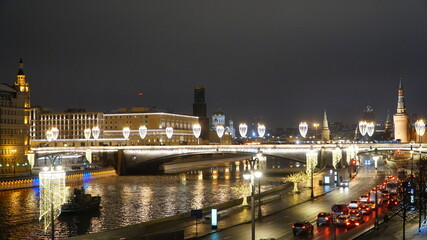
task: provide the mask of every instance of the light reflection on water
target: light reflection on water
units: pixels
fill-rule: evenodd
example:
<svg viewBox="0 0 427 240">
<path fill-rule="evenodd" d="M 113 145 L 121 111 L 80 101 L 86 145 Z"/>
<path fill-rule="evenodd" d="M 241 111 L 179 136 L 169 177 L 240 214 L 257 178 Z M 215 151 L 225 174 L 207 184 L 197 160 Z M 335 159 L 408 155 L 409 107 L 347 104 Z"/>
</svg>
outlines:
<svg viewBox="0 0 427 240">
<path fill-rule="evenodd" d="M 102 208 L 98 211 L 94 211 L 80 215 L 61 217 L 56 221 L 55 225 L 57 232 L 56 237 L 63 238 L 89 233 L 98 232 L 169 216 L 188 211 L 221 203 L 241 197 L 233 187 L 248 183 L 239 177 L 244 166 L 240 165 L 240 169 L 236 171 L 236 165 L 232 164 L 225 167 L 216 167 L 205 170 L 191 171 L 186 174 L 151 176 L 116 176 L 97 179 L 92 179 L 88 176 L 84 176 L 81 182 L 68 185 L 70 192 L 75 188 L 83 186 L 89 194 L 102 196 L 101 204 Z M 0 192 L 0 239 L 49 239 L 50 232 L 44 233 L 42 223 L 38 221 L 39 213 L 38 205 L 39 201 L 39 188 L 35 188 Z M 274 186 L 272 185 L 262 185 L 263 191 Z"/>
</svg>

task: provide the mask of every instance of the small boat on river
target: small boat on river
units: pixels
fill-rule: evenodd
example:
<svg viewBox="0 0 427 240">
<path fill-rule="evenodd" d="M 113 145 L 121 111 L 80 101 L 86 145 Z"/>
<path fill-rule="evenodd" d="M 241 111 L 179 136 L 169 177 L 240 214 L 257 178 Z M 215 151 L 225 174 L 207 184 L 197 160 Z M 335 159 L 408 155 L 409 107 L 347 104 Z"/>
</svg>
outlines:
<svg viewBox="0 0 427 240">
<path fill-rule="evenodd" d="M 91 194 L 87 194 L 86 195 L 85 190 L 82 186 L 80 189 L 76 188 L 73 190 L 73 194 L 66 204 L 65 202 L 61 208 L 61 213 L 75 213 L 87 210 L 99 209 L 101 200 L 101 196 L 91 196 Z"/>
</svg>

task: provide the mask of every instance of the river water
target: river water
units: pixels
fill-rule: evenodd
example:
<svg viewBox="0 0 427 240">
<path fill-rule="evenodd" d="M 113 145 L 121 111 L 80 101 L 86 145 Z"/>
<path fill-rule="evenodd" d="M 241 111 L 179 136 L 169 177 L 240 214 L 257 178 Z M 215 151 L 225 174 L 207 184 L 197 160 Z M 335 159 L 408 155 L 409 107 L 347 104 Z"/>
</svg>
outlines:
<svg viewBox="0 0 427 240">
<path fill-rule="evenodd" d="M 55 223 L 56 239 L 64 239 L 72 236 L 103 231 L 170 216 L 180 213 L 229 201 L 241 197 L 238 188 L 244 184 L 248 184 L 241 177 L 243 170 L 233 163 L 223 166 L 212 167 L 202 170 L 195 170 L 178 174 L 151 176 L 112 176 L 101 178 L 94 178 L 85 175 L 80 181 L 67 184 L 70 194 L 73 188 L 84 187 L 87 193 L 101 196 L 101 209 L 93 211 L 88 214 L 75 215 L 58 218 Z M 50 228 L 44 233 L 43 223 L 39 219 L 39 187 L 18 190 L 0 191 L 0 239 L 50 239 Z M 262 182 L 262 191 L 276 186 L 280 182 Z"/>
</svg>

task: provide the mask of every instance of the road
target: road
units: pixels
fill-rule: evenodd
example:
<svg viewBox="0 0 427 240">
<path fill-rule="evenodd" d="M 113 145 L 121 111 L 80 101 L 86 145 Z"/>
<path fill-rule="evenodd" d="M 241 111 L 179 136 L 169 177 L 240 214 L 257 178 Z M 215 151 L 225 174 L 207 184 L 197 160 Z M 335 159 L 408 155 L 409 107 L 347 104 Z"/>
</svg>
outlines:
<svg viewBox="0 0 427 240">
<path fill-rule="evenodd" d="M 298 236 L 294 237 L 292 231 L 292 225 L 297 221 L 307 220 L 314 223 L 318 212 L 330 212 L 333 204 L 347 203 L 356 199 L 363 194 L 368 192 L 375 185 L 383 181 L 385 177 L 380 168 L 377 174 L 373 168 L 366 169 L 361 168 L 357 177 L 352 180 L 349 188 L 340 188 L 325 195 L 317 198 L 315 200 L 306 202 L 297 206 L 263 218 L 262 223 L 256 222 L 256 239 L 267 238 L 275 238 L 280 240 L 285 239 L 334 239 L 333 232 L 333 226 L 320 226 L 318 227 L 314 224 L 314 234 L 307 236 Z M 251 224 L 243 224 L 198 238 L 202 240 L 225 240 L 229 239 L 238 240 L 240 239 L 244 240 L 251 239 Z M 337 235 L 347 231 L 346 229 L 339 228 L 335 231 Z M 371 216 L 366 216 L 366 221 L 374 215 Z M 354 231 L 358 231 L 356 227 Z"/>
</svg>

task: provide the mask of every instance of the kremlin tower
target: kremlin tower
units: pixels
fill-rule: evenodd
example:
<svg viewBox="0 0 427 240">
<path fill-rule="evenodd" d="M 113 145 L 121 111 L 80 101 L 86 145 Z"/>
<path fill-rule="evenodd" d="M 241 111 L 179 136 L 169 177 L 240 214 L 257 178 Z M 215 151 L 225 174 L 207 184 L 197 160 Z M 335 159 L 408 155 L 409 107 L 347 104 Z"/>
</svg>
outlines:
<svg viewBox="0 0 427 240">
<path fill-rule="evenodd" d="M 409 117 L 406 111 L 404 98 L 403 79 L 401 76 L 400 80 L 398 92 L 398 97 L 397 112 L 394 116 L 393 118 L 394 122 L 394 139 L 396 140 L 400 139 L 401 143 L 406 143 L 410 141 L 409 126 Z"/>
</svg>

